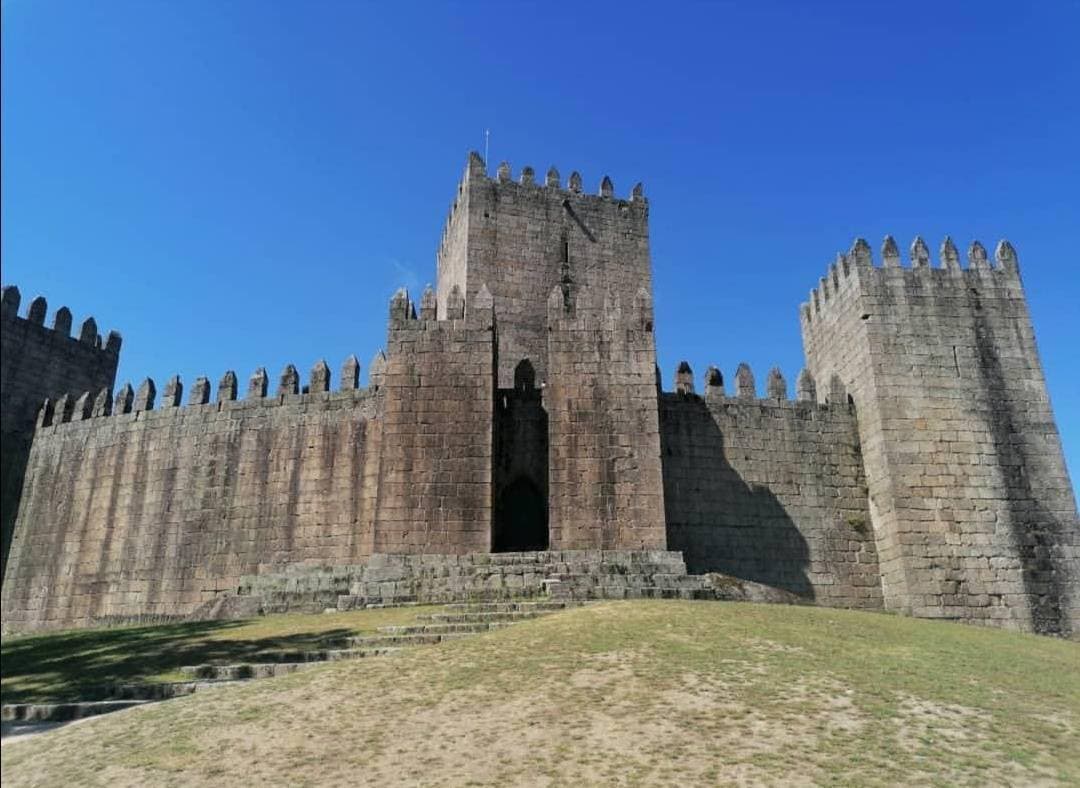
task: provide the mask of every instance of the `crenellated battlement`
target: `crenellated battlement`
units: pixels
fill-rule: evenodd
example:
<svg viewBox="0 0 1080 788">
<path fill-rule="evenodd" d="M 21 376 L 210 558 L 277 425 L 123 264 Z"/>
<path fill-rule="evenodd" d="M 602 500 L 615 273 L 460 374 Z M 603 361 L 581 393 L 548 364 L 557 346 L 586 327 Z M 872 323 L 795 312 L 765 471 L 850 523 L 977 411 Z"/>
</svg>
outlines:
<svg viewBox="0 0 1080 788">
<path fill-rule="evenodd" d="M 626 199 L 617 197 L 612 179 L 607 175 L 602 176 L 595 193 L 589 193 L 584 190 L 582 175 L 576 170 L 571 172 L 564 184 L 558 169 L 554 166 L 549 167 L 542 184 L 537 182 L 534 168 L 527 165 L 522 168 L 517 179 L 514 178 L 510 164 L 504 160 L 499 166 L 494 179 L 498 184 L 528 188 L 544 189 L 560 193 L 564 197 L 576 197 L 584 199 L 595 199 L 612 200 L 616 202 L 646 202 L 643 185 L 637 182 Z M 470 158 L 470 166 L 466 173 L 468 179 L 485 178 L 489 180 L 483 160 L 473 153 Z"/>
<path fill-rule="evenodd" d="M 470 152 L 464 174 L 449 209 L 444 224 L 438 252 L 440 259 L 448 250 L 448 244 L 461 207 L 465 203 L 466 186 L 481 183 L 494 186 L 508 199 L 531 197 L 535 199 L 545 199 L 560 203 L 566 201 L 570 204 L 592 203 L 612 205 L 626 210 L 632 207 L 647 212 L 648 202 L 644 194 L 644 185 L 640 182 L 636 183 L 625 198 L 618 197 L 611 177 L 605 174 L 600 180 L 596 192 L 587 192 L 584 187 L 584 179 L 578 171 L 572 171 L 565 182 L 555 166 L 549 167 L 542 181 L 538 179 L 535 168 L 528 165 L 522 167 L 515 179 L 510 163 L 504 161 L 499 164 L 494 177 L 489 177 L 486 163 L 478 153 Z"/>
<path fill-rule="evenodd" d="M 429 284 L 422 293 L 419 314 L 407 288 L 399 288 L 392 297 L 389 304 L 389 328 L 392 343 L 395 332 L 403 330 L 451 330 L 455 328 L 478 328 L 491 329 L 494 324 L 494 300 L 485 283 L 469 304 L 458 285 L 453 286 L 447 298 L 446 308 L 440 310 L 434 288 Z"/>
<path fill-rule="evenodd" d="M 20 321 L 40 327 L 44 331 L 51 331 L 54 336 L 70 339 L 114 355 L 119 354 L 123 338 L 117 330 L 111 330 L 103 341 L 94 317 L 88 315 L 80 326 L 78 336 L 72 336 L 73 315 L 67 306 L 62 306 L 56 311 L 51 328 L 44 325 L 48 308 L 46 299 L 39 295 L 29 303 L 25 316 L 18 315 L 22 295 L 15 285 L 3 286 L 0 302 L 2 319 L 15 322 Z"/>
<path fill-rule="evenodd" d="M 567 177 L 553 166 L 545 174 L 525 165 L 519 173 L 505 161 L 490 175 L 484 160 L 475 153 L 470 153 L 438 246 L 436 296 L 438 312 L 447 311 L 457 288 L 466 299 L 475 298 L 484 285 L 499 303 L 498 362 L 499 387 L 513 388 L 514 370 L 523 359 L 529 359 L 541 381 L 547 377 L 547 297 L 554 286 L 566 284 L 602 291 L 613 288 L 619 296 L 623 310 L 628 310 L 639 288 L 651 290 L 649 255 L 648 202 L 639 183 L 626 195 L 619 195 L 611 176 L 602 176 L 594 188 L 576 170 Z"/>
<path fill-rule="evenodd" d="M 307 385 L 300 387 L 300 376 L 295 366 L 289 363 L 281 372 L 275 395 L 269 395 L 269 377 L 265 368 L 259 367 L 250 377 L 246 397 L 237 399 L 237 374 L 230 369 L 220 379 L 215 400 L 211 401 L 211 384 L 207 377 L 197 377 L 192 386 L 185 405 L 183 401 L 183 384 L 179 375 L 173 376 L 166 383 L 159 403 L 157 396 L 157 386 L 151 378 L 145 378 L 135 390 L 129 382 L 120 387 L 114 396 L 110 388 L 104 388 L 96 392 L 87 391 L 77 396 L 66 394 L 56 399 L 46 399 L 38 412 L 36 430 L 45 431 L 68 424 L 111 417 L 130 416 L 136 419 L 151 414 L 170 415 L 176 418 L 185 418 L 191 413 L 270 407 L 318 402 L 356 403 L 371 398 L 378 392 L 378 383 L 374 378 L 367 388 L 358 385 L 360 366 L 355 356 L 350 355 L 342 365 L 343 373 L 337 390 L 331 391 L 330 370 L 325 360 L 318 360 L 310 371 Z M 371 370 L 373 379 L 376 373 L 374 363 Z"/>
<path fill-rule="evenodd" d="M 864 238 L 857 238 L 847 253 L 839 253 L 809 295 L 808 301 L 800 305 L 800 317 L 804 324 L 811 323 L 828 310 L 831 303 L 858 291 L 857 285 L 885 284 L 894 281 L 928 289 L 966 288 L 975 285 L 1020 288 L 1018 257 L 1011 243 L 1004 239 L 998 242 L 992 261 L 981 241 L 973 240 L 968 249 L 966 266 L 962 265 L 960 254 L 951 237 L 946 236 L 939 248 L 937 267 L 931 265 L 929 248 L 923 239 L 917 235 L 910 246 L 907 264 L 903 263 L 896 240 L 891 235 L 884 237 L 878 261 L 874 259 L 870 246 Z"/>
<path fill-rule="evenodd" d="M 798 375 L 794 400 L 789 398 L 788 384 L 779 367 L 772 367 L 767 377 L 765 397 L 759 396 L 751 366 L 745 362 L 739 363 L 734 377 L 735 385 L 734 393 L 729 395 L 726 391 L 722 372 L 716 366 L 710 365 L 703 376 L 703 389 L 700 395 L 695 392 L 692 367 L 685 359 L 677 365 L 674 380 L 674 391 L 660 391 L 665 398 L 673 399 L 681 397 L 704 401 L 711 404 L 736 405 L 756 404 L 765 407 L 782 407 L 789 408 L 795 405 L 808 405 L 850 412 L 851 407 L 845 387 L 836 374 L 832 376 L 823 396 L 819 401 L 817 384 L 809 370 L 803 368 Z"/>
<path fill-rule="evenodd" d="M 627 330 L 649 336 L 648 342 L 651 348 L 654 322 L 653 299 L 646 289 L 640 288 L 630 303 L 624 305 L 618 293 L 613 289 L 604 290 L 601 294 L 590 288 L 583 288 L 567 283 L 553 287 L 548 296 L 548 329 L 565 331 L 584 330 Z"/>
</svg>

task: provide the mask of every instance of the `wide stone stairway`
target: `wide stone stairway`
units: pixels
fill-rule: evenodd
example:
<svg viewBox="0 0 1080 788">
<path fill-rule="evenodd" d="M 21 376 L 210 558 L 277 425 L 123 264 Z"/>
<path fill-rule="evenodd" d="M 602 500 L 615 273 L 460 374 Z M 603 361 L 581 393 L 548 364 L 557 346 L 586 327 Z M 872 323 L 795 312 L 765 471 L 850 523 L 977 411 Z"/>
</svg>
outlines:
<svg viewBox="0 0 1080 788">
<path fill-rule="evenodd" d="M 636 551 L 567 550 L 459 555 L 405 555 L 375 554 L 363 564 L 335 567 L 292 566 L 279 571 L 243 577 L 236 597 L 223 598 L 205 607 L 206 617 L 299 611 L 314 612 L 332 607 L 341 610 L 413 603 L 430 604 L 536 598 L 559 600 L 668 598 L 696 599 L 717 597 L 707 576 L 688 575 L 681 552 L 660 550 Z"/>
<path fill-rule="evenodd" d="M 725 599 L 793 603 L 805 602 L 789 592 L 721 575 L 688 575 L 681 553 L 672 551 L 633 551 L 567 550 L 465 555 L 375 555 L 362 564 L 333 567 L 298 565 L 242 578 L 237 593 L 216 598 L 195 612 L 190 619 L 244 619 L 270 614 L 335 612 L 394 606 L 440 605 L 438 611 L 419 615 L 413 624 L 379 627 L 374 633 L 325 639 L 312 649 L 265 651 L 246 661 L 232 664 L 212 663 L 182 666 L 186 681 L 142 685 L 129 684 L 106 688 L 93 701 L 52 704 L 13 704 L 2 707 L 4 723 L 70 720 L 216 688 L 232 682 L 284 675 L 327 662 L 387 656 L 409 647 L 432 645 L 484 633 L 600 599 Z"/>
<path fill-rule="evenodd" d="M 194 679 L 239 680 L 284 675 L 322 662 L 382 656 L 394 653 L 406 647 L 432 645 L 498 629 L 582 604 L 574 601 L 508 601 L 500 602 L 456 603 L 443 606 L 441 612 L 419 615 L 416 624 L 379 627 L 374 634 L 353 636 L 329 641 L 320 649 L 300 651 L 284 651 L 262 656 L 257 660 L 231 665 L 209 664 L 184 667 L 182 671 Z"/>
<path fill-rule="evenodd" d="M 328 662 L 391 655 L 409 647 L 428 646 L 484 633 L 584 604 L 573 600 L 510 600 L 497 602 L 455 603 L 440 607 L 437 612 L 418 615 L 414 624 L 379 627 L 373 633 L 328 640 L 315 649 L 292 651 L 267 651 L 244 663 L 230 664 L 211 663 L 181 667 L 181 672 L 190 678 L 184 681 L 150 684 L 120 684 L 102 689 L 106 699 L 52 703 L 4 704 L 0 710 L 5 729 L 35 723 L 56 723 L 85 718 L 220 687 L 235 682 L 283 675 Z"/>
</svg>

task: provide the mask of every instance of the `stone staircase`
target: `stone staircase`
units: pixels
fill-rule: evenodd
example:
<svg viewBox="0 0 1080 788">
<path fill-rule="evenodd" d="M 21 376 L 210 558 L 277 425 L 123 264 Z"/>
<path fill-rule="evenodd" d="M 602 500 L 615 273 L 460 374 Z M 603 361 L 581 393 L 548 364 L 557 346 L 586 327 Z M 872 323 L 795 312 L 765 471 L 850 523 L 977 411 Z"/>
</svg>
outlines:
<svg viewBox="0 0 1080 788">
<path fill-rule="evenodd" d="M 5 740 L 10 736 L 17 736 L 27 732 L 39 732 L 53 726 L 147 704 L 180 697 L 221 686 L 229 682 L 214 680 L 190 680 L 182 681 L 142 684 L 122 683 L 89 688 L 86 693 L 97 700 L 0 704 L 0 734 Z"/>
<path fill-rule="evenodd" d="M 186 681 L 144 685 L 117 685 L 94 694 L 107 700 L 53 704 L 13 704 L 2 707 L 4 725 L 69 720 L 185 695 L 234 682 L 283 675 L 328 662 L 392 655 L 404 648 L 431 645 L 488 632 L 600 599 L 676 598 L 685 599 L 723 599 L 796 604 L 806 603 L 789 592 L 721 575 L 688 576 L 680 553 L 664 551 L 552 551 L 548 552 L 433 556 L 375 555 L 367 564 L 333 568 L 297 566 L 281 572 L 244 578 L 238 595 L 218 598 L 210 608 L 192 617 L 237 617 L 282 612 L 326 612 L 395 605 L 441 604 L 440 611 L 418 616 L 415 624 L 379 627 L 375 633 L 324 641 L 318 648 L 262 653 L 257 659 L 235 664 L 205 664 L 182 667 Z"/>
<path fill-rule="evenodd" d="M 187 681 L 142 685 L 125 684 L 101 689 L 109 700 L 45 704 L 5 704 L 0 712 L 5 725 L 71 721 L 184 695 L 234 682 L 284 675 L 329 662 L 391 655 L 409 647 L 432 645 L 497 630 L 516 623 L 578 606 L 583 603 L 574 601 L 514 600 L 510 601 L 447 604 L 438 612 L 418 616 L 415 624 L 379 627 L 374 634 L 354 636 L 327 641 L 318 649 L 269 652 L 258 655 L 258 659 L 236 664 L 205 664 L 181 667 L 181 672 L 190 677 Z"/>
<path fill-rule="evenodd" d="M 242 577 L 237 596 L 218 601 L 201 612 L 206 617 L 226 617 L 287 612 L 315 612 L 330 607 L 340 610 L 406 604 L 433 604 L 550 598 L 557 600 L 661 598 L 716 598 L 707 577 L 688 575 L 680 552 L 659 550 L 637 551 L 566 550 L 507 553 L 452 555 L 372 555 L 365 563 L 336 567 L 290 566 L 280 571 Z"/>
<path fill-rule="evenodd" d="M 303 651 L 282 651 L 260 655 L 258 660 L 229 665 L 209 664 L 182 667 L 180 671 L 194 679 L 225 681 L 234 681 L 283 675 L 326 662 L 390 655 L 407 647 L 433 645 L 499 629 L 521 621 L 532 619 L 582 604 L 574 601 L 514 601 L 495 603 L 448 604 L 443 612 L 417 616 L 417 624 L 379 627 L 374 634 L 353 636 L 327 642 L 325 648 Z"/>
<path fill-rule="evenodd" d="M 105 700 L 62 703 L 42 703 L 4 704 L 0 710 L 0 722 L 10 723 L 67 722 L 121 710 L 152 702 L 148 700 Z"/>
</svg>

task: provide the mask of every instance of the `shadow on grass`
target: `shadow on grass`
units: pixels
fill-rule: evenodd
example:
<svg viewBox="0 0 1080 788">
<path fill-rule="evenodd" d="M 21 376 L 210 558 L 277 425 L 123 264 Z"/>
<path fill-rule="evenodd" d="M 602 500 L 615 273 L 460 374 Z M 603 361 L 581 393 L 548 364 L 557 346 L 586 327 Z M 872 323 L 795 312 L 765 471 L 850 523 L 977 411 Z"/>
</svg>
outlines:
<svg viewBox="0 0 1080 788">
<path fill-rule="evenodd" d="M 182 666 L 209 663 L 229 664 L 263 657 L 270 662 L 276 652 L 331 648 L 354 631 L 346 628 L 248 639 L 214 639 L 214 634 L 249 624 L 246 620 L 196 622 L 125 628 L 72 631 L 4 641 L 0 650 L 0 671 L 3 681 L 0 697 L 4 703 L 43 702 L 102 699 L 109 696 L 112 684 L 154 681 L 156 676 L 178 670 Z"/>
</svg>

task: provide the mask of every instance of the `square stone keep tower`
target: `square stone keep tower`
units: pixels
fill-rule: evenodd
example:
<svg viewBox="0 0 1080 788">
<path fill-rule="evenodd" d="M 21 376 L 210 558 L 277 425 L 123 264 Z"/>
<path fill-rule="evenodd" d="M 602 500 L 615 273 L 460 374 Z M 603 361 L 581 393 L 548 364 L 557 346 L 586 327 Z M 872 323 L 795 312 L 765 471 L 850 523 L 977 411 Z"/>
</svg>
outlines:
<svg viewBox="0 0 1080 788">
<path fill-rule="evenodd" d="M 617 199 L 610 179 L 604 177 L 597 195 L 583 194 L 581 176 L 573 172 L 565 189 L 555 168 L 549 170 L 543 183 L 536 183 L 532 167 L 523 168 L 519 181 L 511 181 L 509 165 L 501 164 L 494 179 L 488 178 L 482 158 L 472 153 L 447 220 L 438 252 L 437 291 L 439 312 L 443 315 L 455 286 L 470 304 L 485 283 L 498 307 L 498 388 L 514 387 L 514 371 L 523 360 L 529 360 L 539 383 L 548 380 L 547 299 L 553 288 L 568 279 L 578 288 L 614 293 L 623 305 L 631 305 L 641 288 L 651 296 L 648 205 L 638 185 L 629 200 Z"/>
</svg>

